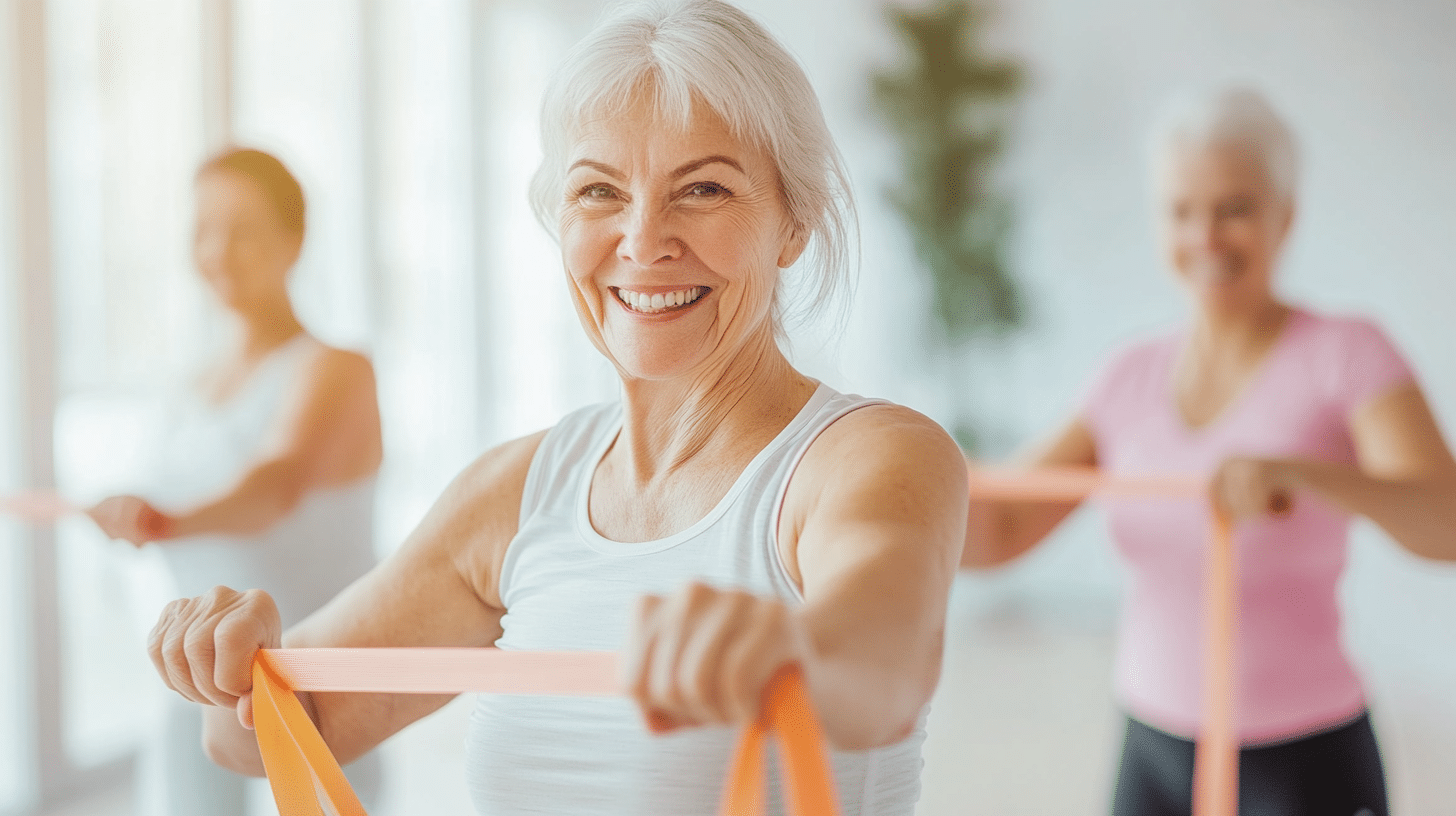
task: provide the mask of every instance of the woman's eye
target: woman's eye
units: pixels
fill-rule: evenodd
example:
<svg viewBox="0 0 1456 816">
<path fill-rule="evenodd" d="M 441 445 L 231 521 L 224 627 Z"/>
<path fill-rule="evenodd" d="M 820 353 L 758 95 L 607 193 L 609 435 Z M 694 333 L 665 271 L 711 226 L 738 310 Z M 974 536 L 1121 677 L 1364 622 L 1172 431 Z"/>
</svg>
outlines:
<svg viewBox="0 0 1456 816">
<path fill-rule="evenodd" d="M 589 202 L 598 202 L 609 201 L 615 198 L 615 190 L 607 185 L 601 184 L 587 185 L 576 193 L 578 198 Z"/>
<path fill-rule="evenodd" d="M 1244 198 L 1240 198 L 1226 202 L 1222 208 L 1222 214 L 1228 217 L 1245 217 L 1251 215 L 1255 212 L 1256 208 L 1255 204 L 1252 200 Z"/>
<path fill-rule="evenodd" d="M 687 197 L 706 198 L 718 197 L 727 194 L 726 188 L 714 183 L 703 182 L 692 185 L 686 192 Z"/>
</svg>

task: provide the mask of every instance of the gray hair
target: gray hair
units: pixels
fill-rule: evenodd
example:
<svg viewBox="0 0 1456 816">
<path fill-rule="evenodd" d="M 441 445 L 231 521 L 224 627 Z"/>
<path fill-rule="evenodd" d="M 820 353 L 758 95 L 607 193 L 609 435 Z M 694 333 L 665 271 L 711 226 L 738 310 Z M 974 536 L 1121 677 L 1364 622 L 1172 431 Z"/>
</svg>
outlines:
<svg viewBox="0 0 1456 816">
<path fill-rule="evenodd" d="M 1297 143 L 1291 130 L 1262 93 L 1245 86 L 1227 86 L 1210 91 L 1183 94 L 1165 109 L 1154 132 L 1153 144 L 1155 160 L 1162 161 L 1173 147 L 1233 146 L 1250 151 L 1279 195 L 1286 201 L 1294 199 L 1299 180 L 1300 164 Z"/>
<path fill-rule="evenodd" d="M 802 262 L 809 278 L 795 287 L 813 297 L 791 310 L 782 302 L 782 277 L 775 293 L 773 318 L 776 331 L 782 334 L 785 316 L 809 317 L 837 299 L 842 309 L 852 286 L 858 260 L 857 219 L 844 163 L 825 123 L 819 101 L 800 64 L 754 18 L 722 0 L 655 0 L 618 8 L 571 51 L 546 88 L 541 114 L 543 159 L 531 182 L 530 197 L 536 216 L 553 236 L 558 236 L 559 211 L 563 203 L 568 150 L 582 123 L 592 117 L 629 108 L 635 95 L 650 86 L 654 109 L 667 121 L 688 124 L 695 101 L 705 104 L 726 122 L 735 137 L 765 149 L 775 164 L 787 213 L 809 241 Z"/>
</svg>

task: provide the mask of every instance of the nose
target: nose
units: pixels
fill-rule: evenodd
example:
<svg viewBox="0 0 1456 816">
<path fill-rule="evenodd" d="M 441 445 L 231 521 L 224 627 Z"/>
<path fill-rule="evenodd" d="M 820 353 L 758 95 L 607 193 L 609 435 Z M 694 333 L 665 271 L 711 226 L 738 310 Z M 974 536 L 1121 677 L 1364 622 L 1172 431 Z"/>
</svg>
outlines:
<svg viewBox="0 0 1456 816">
<path fill-rule="evenodd" d="M 645 267 L 658 262 L 675 260 L 681 256 L 684 243 L 675 235 L 669 215 L 656 207 L 640 206 L 632 208 L 627 217 L 617 251 L 620 258 Z"/>
</svg>

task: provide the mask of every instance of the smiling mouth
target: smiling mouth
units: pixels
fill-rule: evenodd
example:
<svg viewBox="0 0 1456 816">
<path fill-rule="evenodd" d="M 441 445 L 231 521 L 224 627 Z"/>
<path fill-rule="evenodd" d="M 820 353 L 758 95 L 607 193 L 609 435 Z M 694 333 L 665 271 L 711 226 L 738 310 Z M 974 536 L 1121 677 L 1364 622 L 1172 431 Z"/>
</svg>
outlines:
<svg viewBox="0 0 1456 816">
<path fill-rule="evenodd" d="M 710 287 L 696 286 L 670 292 L 649 294 L 616 287 L 609 287 L 617 300 L 629 310 L 640 314 L 653 315 L 686 309 L 711 291 Z"/>
</svg>

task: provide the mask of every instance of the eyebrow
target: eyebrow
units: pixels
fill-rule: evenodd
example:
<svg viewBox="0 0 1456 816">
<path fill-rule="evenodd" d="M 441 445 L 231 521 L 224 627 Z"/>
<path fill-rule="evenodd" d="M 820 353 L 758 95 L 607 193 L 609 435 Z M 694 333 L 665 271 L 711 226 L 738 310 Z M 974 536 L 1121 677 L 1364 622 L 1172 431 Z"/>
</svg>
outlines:
<svg viewBox="0 0 1456 816">
<path fill-rule="evenodd" d="M 741 173 L 746 173 L 740 163 L 727 155 L 716 154 L 688 162 L 674 170 L 671 175 L 675 179 L 683 177 L 696 171 L 709 164 L 720 163 L 728 165 Z M 579 159 L 568 168 L 568 173 L 580 167 L 584 167 L 592 169 L 619 180 L 625 180 L 623 173 L 609 165 L 588 159 Z"/>
</svg>

